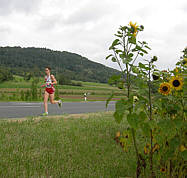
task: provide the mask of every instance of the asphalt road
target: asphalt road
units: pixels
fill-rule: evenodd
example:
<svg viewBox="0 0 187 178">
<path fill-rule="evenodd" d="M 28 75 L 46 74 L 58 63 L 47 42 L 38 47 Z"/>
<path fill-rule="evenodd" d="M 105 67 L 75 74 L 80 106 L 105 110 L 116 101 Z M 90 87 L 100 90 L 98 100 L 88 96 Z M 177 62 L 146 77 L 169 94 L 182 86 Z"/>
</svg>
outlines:
<svg viewBox="0 0 187 178">
<path fill-rule="evenodd" d="M 96 112 L 105 111 L 114 110 L 115 106 L 115 102 L 114 101 L 110 102 L 107 109 L 106 110 L 105 103 L 107 102 L 103 101 L 98 101 L 94 102 L 64 102 L 61 109 L 60 107 L 59 109 L 58 105 L 54 105 L 49 103 L 48 106 L 49 115 L 53 115 L 70 114 L 87 113 L 92 112 Z M 34 103 L 14 102 L 0 102 L 0 119 L 9 118 L 21 118 L 31 116 L 37 116 L 44 112 L 43 103 Z"/>
</svg>

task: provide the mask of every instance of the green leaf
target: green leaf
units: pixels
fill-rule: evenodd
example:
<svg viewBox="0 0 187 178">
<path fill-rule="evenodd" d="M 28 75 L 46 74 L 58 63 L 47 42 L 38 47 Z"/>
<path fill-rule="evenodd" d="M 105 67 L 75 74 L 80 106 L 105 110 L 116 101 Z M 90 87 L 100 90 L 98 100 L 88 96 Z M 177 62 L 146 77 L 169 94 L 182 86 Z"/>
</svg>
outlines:
<svg viewBox="0 0 187 178">
<path fill-rule="evenodd" d="M 179 146 L 180 145 L 180 141 L 178 137 L 175 137 L 171 139 L 169 143 L 170 149 L 171 150 L 175 151 Z"/>
<path fill-rule="evenodd" d="M 127 57 L 129 58 L 124 59 L 123 62 L 124 64 L 128 64 L 134 59 Z"/>
<path fill-rule="evenodd" d="M 112 44 L 112 47 L 114 47 L 119 44 L 119 39 L 115 39 Z"/>
<path fill-rule="evenodd" d="M 133 35 L 130 39 L 129 37 L 129 43 L 136 44 L 136 39 Z"/>
<path fill-rule="evenodd" d="M 111 47 L 110 45 L 109 50 L 114 50 L 116 48 L 112 46 Z"/>
<path fill-rule="evenodd" d="M 117 49 L 119 50 L 115 50 L 115 51 L 117 54 L 121 52 L 122 53 L 124 51 Z"/>
<path fill-rule="evenodd" d="M 148 52 L 140 47 L 140 45 L 139 47 L 137 44 L 136 49 L 143 52 L 144 53 L 148 54 Z"/>
<path fill-rule="evenodd" d="M 145 47 L 146 48 L 150 50 L 152 49 L 148 46 L 146 44 Z"/>
<path fill-rule="evenodd" d="M 125 82 L 121 81 L 117 83 L 117 87 L 120 89 L 123 89 L 124 87 L 124 83 Z"/>
<path fill-rule="evenodd" d="M 112 59 L 112 62 L 116 62 L 117 61 L 115 57 L 112 57 L 111 61 Z"/>
<path fill-rule="evenodd" d="M 183 125 L 183 121 L 178 119 L 179 120 L 175 119 L 177 120 L 173 120 L 174 124 L 177 129 L 180 129 Z"/>
<path fill-rule="evenodd" d="M 127 55 L 121 54 L 119 55 L 121 59 L 124 59 L 126 56 Z"/>
<path fill-rule="evenodd" d="M 122 32 L 121 31 L 117 31 L 118 34 L 122 34 Z"/>
<path fill-rule="evenodd" d="M 106 102 L 106 108 L 107 108 L 109 103 L 112 99 L 114 97 L 114 93 L 113 90 L 110 96 L 109 96 Z"/>
<path fill-rule="evenodd" d="M 145 50 L 141 48 L 140 50 L 144 53 L 148 54 L 149 53 Z"/>
<path fill-rule="evenodd" d="M 126 102 L 124 99 L 120 99 L 120 100 L 116 102 L 115 107 L 117 112 L 124 113 L 125 112 L 127 103 Z"/>
<path fill-rule="evenodd" d="M 120 38 L 124 36 L 121 34 L 120 35 L 116 34 L 114 35 Z"/>
<path fill-rule="evenodd" d="M 187 150 L 186 150 L 182 152 L 181 151 L 181 155 L 185 162 L 186 160 L 187 162 Z"/>
<path fill-rule="evenodd" d="M 139 63 L 139 67 L 145 69 L 147 67 L 145 65 L 140 62 Z"/>
<path fill-rule="evenodd" d="M 114 115 L 116 122 L 120 123 L 121 121 L 122 120 L 127 108 L 126 103 L 124 99 L 120 99 L 122 100 L 117 101 L 115 105 L 115 110 L 116 108 Z"/>
<path fill-rule="evenodd" d="M 132 56 L 133 58 L 133 53 L 130 53 L 128 56 L 131 58 Z"/>
<path fill-rule="evenodd" d="M 141 122 L 145 121 L 147 117 L 146 113 L 143 111 L 142 110 L 139 114 L 139 118 Z"/>
<path fill-rule="evenodd" d="M 107 56 L 106 59 L 106 60 L 112 56 L 114 55 L 111 54 Z"/>
<path fill-rule="evenodd" d="M 150 135 L 150 131 L 151 129 L 148 123 L 146 122 L 147 123 L 142 123 L 141 128 L 144 134 L 144 135 L 149 137 Z"/>
<path fill-rule="evenodd" d="M 131 127 L 136 129 L 138 126 L 138 115 L 135 113 L 131 114 L 128 114 L 127 116 L 127 120 L 129 124 Z"/>
<path fill-rule="evenodd" d="M 133 73 L 139 73 L 138 67 L 134 66 L 132 66 L 132 69 Z"/>
<path fill-rule="evenodd" d="M 118 124 L 119 123 L 122 121 L 124 114 L 124 113 L 115 112 L 114 115 L 115 120 Z"/>
</svg>

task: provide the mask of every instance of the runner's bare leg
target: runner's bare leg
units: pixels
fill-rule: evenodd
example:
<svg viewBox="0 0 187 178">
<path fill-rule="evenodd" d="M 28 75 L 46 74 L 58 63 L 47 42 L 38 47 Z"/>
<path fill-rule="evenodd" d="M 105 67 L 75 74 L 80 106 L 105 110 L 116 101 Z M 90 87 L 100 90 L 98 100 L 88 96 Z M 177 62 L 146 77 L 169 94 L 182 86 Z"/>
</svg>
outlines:
<svg viewBox="0 0 187 178">
<path fill-rule="evenodd" d="M 49 112 L 48 111 L 48 104 L 49 92 L 48 94 L 45 90 L 44 97 L 44 105 L 45 113 Z"/>
<path fill-rule="evenodd" d="M 54 93 L 49 95 L 51 104 L 55 104 L 59 103 L 59 101 L 55 101 L 54 98 Z"/>
</svg>

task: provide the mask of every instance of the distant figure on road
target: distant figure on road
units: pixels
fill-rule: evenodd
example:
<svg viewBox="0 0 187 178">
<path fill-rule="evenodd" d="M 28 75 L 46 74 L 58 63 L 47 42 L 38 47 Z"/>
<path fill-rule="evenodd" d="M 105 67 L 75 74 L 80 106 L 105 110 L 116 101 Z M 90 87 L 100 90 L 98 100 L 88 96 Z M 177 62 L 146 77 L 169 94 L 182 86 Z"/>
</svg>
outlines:
<svg viewBox="0 0 187 178">
<path fill-rule="evenodd" d="M 87 93 L 84 93 L 84 100 L 87 101 Z"/>
<path fill-rule="evenodd" d="M 41 85 L 41 87 L 45 87 L 44 96 L 44 108 L 45 112 L 41 115 L 43 116 L 47 116 L 48 114 L 48 98 L 50 98 L 51 105 L 52 104 L 58 104 L 60 108 L 62 106 L 62 102 L 61 100 L 57 101 L 54 100 L 54 98 L 55 90 L 54 85 L 58 83 L 57 82 L 54 76 L 55 75 L 51 75 L 51 69 L 50 67 L 46 67 L 45 70 L 46 75 L 45 78 L 45 84 Z"/>
</svg>

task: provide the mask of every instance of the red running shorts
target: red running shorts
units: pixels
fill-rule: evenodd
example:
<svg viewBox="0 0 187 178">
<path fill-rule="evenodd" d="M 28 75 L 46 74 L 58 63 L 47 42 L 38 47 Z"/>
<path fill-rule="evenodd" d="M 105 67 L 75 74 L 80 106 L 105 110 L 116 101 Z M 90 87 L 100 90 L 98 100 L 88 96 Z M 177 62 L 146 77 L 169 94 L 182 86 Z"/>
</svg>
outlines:
<svg viewBox="0 0 187 178">
<path fill-rule="evenodd" d="M 55 88 L 53 87 L 51 88 L 47 88 L 44 90 L 48 92 L 46 93 L 53 94 L 55 92 Z"/>
</svg>

